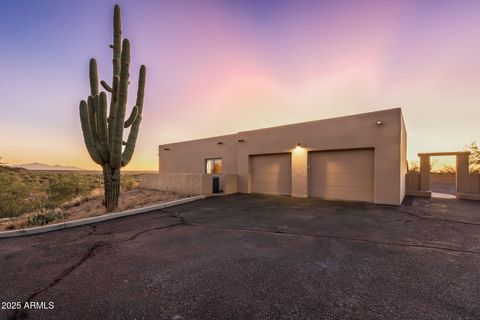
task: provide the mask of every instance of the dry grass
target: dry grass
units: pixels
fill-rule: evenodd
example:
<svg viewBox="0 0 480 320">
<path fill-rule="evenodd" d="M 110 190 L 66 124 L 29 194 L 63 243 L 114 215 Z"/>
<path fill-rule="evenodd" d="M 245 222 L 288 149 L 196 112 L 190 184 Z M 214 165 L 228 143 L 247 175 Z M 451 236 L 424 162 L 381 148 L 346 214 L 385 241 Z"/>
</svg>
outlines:
<svg viewBox="0 0 480 320">
<path fill-rule="evenodd" d="M 107 213 L 102 203 L 103 199 L 103 189 L 95 189 L 89 197 L 85 198 L 77 198 L 52 211 L 56 218 L 52 223 L 58 223 L 64 221 L 72 221 L 102 215 Z M 115 211 L 118 212 L 150 205 L 176 200 L 188 196 L 169 192 L 136 188 L 121 193 L 119 200 L 119 208 Z M 9 230 L 20 229 L 30 227 L 35 227 L 35 225 L 31 225 L 31 218 L 40 213 L 36 212 L 31 212 L 15 218 L 5 219 L 0 219 L 0 230 Z"/>
</svg>

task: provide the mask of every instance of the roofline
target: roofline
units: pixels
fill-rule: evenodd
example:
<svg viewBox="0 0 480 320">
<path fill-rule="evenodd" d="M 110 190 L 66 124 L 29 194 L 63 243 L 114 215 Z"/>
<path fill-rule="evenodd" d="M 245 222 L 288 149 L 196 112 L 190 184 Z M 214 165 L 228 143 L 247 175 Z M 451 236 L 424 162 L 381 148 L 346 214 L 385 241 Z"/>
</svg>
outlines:
<svg viewBox="0 0 480 320">
<path fill-rule="evenodd" d="M 362 116 L 398 110 L 403 117 L 401 107 L 394 107 L 396 108 L 385 109 L 367 112 L 355 114 L 341 116 L 322 119 L 287 124 L 275 126 L 256 129 L 241 131 L 236 133 L 210 137 L 187 140 L 172 142 L 167 143 L 158 145 L 160 147 L 168 146 L 169 145 L 188 142 L 192 142 L 204 140 L 216 139 L 220 139 L 225 137 L 229 137 L 238 136 L 238 135 L 256 131 L 271 129 L 278 128 L 301 125 L 318 122 L 351 117 Z"/>
<path fill-rule="evenodd" d="M 395 107 L 397 108 L 384 109 L 380 110 L 361 113 L 341 116 L 314 120 L 307 121 L 287 124 L 270 127 L 249 130 L 243 131 L 238 132 L 238 134 L 246 133 L 254 131 L 264 130 L 292 126 L 308 124 L 325 121 L 352 117 L 361 116 L 371 115 L 372 114 L 386 112 L 390 111 L 399 110 L 401 115 L 402 114 L 401 109 L 402 111 L 401 107 Z"/>
</svg>

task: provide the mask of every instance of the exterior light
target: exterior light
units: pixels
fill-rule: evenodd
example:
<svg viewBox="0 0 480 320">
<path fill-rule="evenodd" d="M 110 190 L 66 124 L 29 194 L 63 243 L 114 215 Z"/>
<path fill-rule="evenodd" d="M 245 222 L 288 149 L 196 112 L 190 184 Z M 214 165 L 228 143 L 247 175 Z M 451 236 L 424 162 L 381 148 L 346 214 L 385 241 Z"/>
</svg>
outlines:
<svg viewBox="0 0 480 320">
<path fill-rule="evenodd" d="M 382 125 L 382 121 L 378 120 L 380 121 L 377 121 L 377 125 L 380 125 L 378 126 Z"/>
<path fill-rule="evenodd" d="M 294 153 L 298 155 L 299 155 L 303 154 L 305 150 L 304 147 L 302 147 L 301 143 L 297 143 L 295 148 L 294 149 Z"/>
<path fill-rule="evenodd" d="M 171 150 L 169 149 L 171 148 L 165 148 L 162 150 L 167 151 Z"/>
<path fill-rule="evenodd" d="M 216 143 L 218 144 L 216 145 L 222 145 L 224 143 L 221 141 Z"/>
</svg>

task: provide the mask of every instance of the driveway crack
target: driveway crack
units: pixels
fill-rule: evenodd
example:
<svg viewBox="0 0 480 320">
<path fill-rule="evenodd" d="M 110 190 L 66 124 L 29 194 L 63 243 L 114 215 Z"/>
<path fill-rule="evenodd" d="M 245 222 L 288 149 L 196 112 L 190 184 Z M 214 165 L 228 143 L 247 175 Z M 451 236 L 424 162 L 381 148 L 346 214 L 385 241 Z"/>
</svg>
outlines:
<svg viewBox="0 0 480 320">
<path fill-rule="evenodd" d="M 426 220 L 441 222 L 448 223 L 454 223 L 468 225 L 480 226 L 480 223 L 470 222 L 457 220 L 445 219 L 437 218 L 429 216 L 424 216 L 416 214 L 407 210 L 403 210 L 395 208 L 392 208 L 388 206 L 383 206 L 384 208 L 389 210 L 391 212 L 396 213 L 400 213 L 408 215 L 413 216 L 419 219 Z"/>
<path fill-rule="evenodd" d="M 167 229 L 183 225 L 190 225 L 182 218 L 178 217 L 180 222 L 170 225 L 152 228 L 140 231 L 130 236 L 129 238 L 115 242 L 107 242 L 101 241 L 96 243 L 89 247 L 85 254 L 75 263 L 66 269 L 47 285 L 39 289 L 29 296 L 26 300 L 22 302 L 22 306 L 30 302 L 39 295 L 45 292 L 59 283 L 66 277 L 92 257 L 96 250 L 102 247 L 111 246 L 130 241 L 135 239 L 141 235 L 153 231 Z M 7 319 L 12 320 L 22 319 L 28 317 L 28 310 L 24 309 L 18 309 Z M 89 226 L 93 228 L 89 233 L 85 234 L 73 241 L 77 241 L 84 237 L 91 235 L 101 235 L 99 234 L 95 234 L 96 228 L 93 224 Z"/>
<path fill-rule="evenodd" d="M 123 240 L 120 240 L 115 242 L 107 243 L 106 246 L 110 246 L 118 244 L 127 242 L 135 239 L 139 236 L 148 232 L 160 230 L 167 229 L 179 226 L 186 225 L 191 225 L 184 223 L 180 222 L 178 223 L 172 224 L 167 226 L 157 227 L 149 229 L 143 230 L 134 234 L 128 238 Z"/>
<path fill-rule="evenodd" d="M 281 231 L 275 231 L 256 229 L 242 228 L 238 229 L 221 227 L 208 225 L 192 224 L 194 226 L 230 231 L 248 232 L 252 232 L 273 234 L 289 236 L 310 237 L 346 241 L 351 242 L 366 243 L 370 243 L 379 245 L 394 246 L 411 248 L 430 249 L 444 251 L 463 253 L 480 255 L 480 251 L 468 250 L 456 249 L 447 247 L 430 245 L 420 244 L 412 244 L 396 242 L 390 242 L 371 240 L 366 239 L 345 237 L 329 235 L 320 235 L 304 234 Z"/>
<path fill-rule="evenodd" d="M 32 301 L 36 297 L 42 293 L 55 286 L 60 282 L 67 276 L 93 256 L 94 252 L 99 248 L 106 244 L 103 242 L 97 242 L 89 248 L 85 254 L 75 263 L 71 266 L 64 270 L 63 272 L 47 285 L 39 289 L 29 296 L 26 300 L 22 302 L 22 306 Z M 28 310 L 24 309 L 17 309 L 9 319 L 10 320 L 16 320 L 19 315 L 22 319 L 27 317 Z"/>
</svg>

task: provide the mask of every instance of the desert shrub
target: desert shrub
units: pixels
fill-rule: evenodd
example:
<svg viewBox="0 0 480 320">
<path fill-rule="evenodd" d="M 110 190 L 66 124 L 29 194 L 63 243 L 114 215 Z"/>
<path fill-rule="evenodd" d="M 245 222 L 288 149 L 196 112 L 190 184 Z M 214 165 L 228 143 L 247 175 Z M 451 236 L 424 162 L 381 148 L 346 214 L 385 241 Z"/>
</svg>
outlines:
<svg viewBox="0 0 480 320">
<path fill-rule="evenodd" d="M 31 196 L 30 188 L 16 172 L 0 167 L 0 217 L 11 217 L 18 216 L 33 209 L 36 205 Z"/>
<path fill-rule="evenodd" d="M 47 211 L 47 212 L 36 214 L 29 218 L 27 224 L 30 226 L 41 226 L 64 219 L 64 218 L 68 214 L 59 212 L 51 211 Z"/>
<path fill-rule="evenodd" d="M 408 164 L 408 173 L 419 173 L 420 171 L 420 169 L 418 161 L 410 161 Z"/>
<path fill-rule="evenodd" d="M 124 175 L 126 176 L 122 176 L 121 181 L 121 186 L 122 190 L 132 190 L 130 189 L 138 188 L 139 184 L 139 182 L 137 178 L 133 176 L 129 175 Z"/>
<path fill-rule="evenodd" d="M 102 176 L 98 174 L 58 173 L 54 172 L 50 173 L 30 171 L 18 168 L 5 167 L 0 165 L 0 218 L 14 217 L 29 212 L 39 212 L 46 209 L 52 209 L 59 206 L 65 202 L 70 201 L 78 197 L 84 197 L 90 195 L 91 191 L 96 188 L 101 187 Z"/>
<path fill-rule="evenodd" d="M 72 174 L 59 174 L 53 176 L 49 179 L 48 186 L 46 191 L 47 195 L 47 200 L 45 204 L 45 208 L 51 208 L 55 207 L 76 197 L 81 196 L 86 196 L 90 192 L 91 188 L 89 180 L 87 176 L 84 176 Z"/>
</svg>

